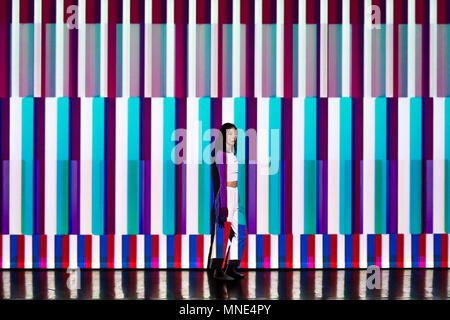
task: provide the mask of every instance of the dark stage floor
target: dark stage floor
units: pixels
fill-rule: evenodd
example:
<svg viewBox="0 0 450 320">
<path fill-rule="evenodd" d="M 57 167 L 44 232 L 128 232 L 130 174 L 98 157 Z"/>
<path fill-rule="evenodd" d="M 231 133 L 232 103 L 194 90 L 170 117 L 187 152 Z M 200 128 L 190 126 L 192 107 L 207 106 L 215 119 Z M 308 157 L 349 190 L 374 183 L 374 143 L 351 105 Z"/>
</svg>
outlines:
<svg viewBox="0 0 450 320">
<path fill-rule="evenodd" d="M 178 299 L 293 299 L 297 300 L 350 299 L 363 300 L 384 299 L 449 299 L 449 269 L 399 269 L 381 270 L 381 289 L 368 289 L 366 285 L 367 270 L 352 270 L 276 270 L 268 271 L 252 270 L 244 271 L 246 278 L 240 281 L 221 283 L 210 279 L 206 271 L 174 270 L 81 270 L 78 283 L 74 273 L 71 275 L 64 270 L 44 270 L 40 271 L 24 270 L 0 270 L 0 299 L 161 299 L 165 300 Z"/>
</svg>

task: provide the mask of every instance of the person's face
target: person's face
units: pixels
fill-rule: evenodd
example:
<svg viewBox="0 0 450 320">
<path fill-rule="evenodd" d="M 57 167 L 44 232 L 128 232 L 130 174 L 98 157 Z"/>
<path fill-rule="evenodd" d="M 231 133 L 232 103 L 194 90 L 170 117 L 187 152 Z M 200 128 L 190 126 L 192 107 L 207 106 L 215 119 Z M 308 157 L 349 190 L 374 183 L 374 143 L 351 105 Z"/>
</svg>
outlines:
<svg viewBox="0 0 450 320">
<path fill-rule="evenodd" d="M 237 139 L 237 130 L 233 128 L 229 128 L 231 129 L 227 129 L 226 141 L 227 145 L 232 146 L 234 145 Z"/>
</svg>

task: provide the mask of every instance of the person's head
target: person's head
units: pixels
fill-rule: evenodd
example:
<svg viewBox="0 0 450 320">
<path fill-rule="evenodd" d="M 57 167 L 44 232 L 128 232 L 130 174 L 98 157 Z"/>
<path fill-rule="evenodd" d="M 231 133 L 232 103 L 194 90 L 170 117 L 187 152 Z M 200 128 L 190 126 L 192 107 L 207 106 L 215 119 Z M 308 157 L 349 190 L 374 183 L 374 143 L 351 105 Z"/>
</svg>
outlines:
<svg viewBox="0 0 450 320">
<path fill-rule="evenodd" d="M 215 150 L 221 150 L 225 152 L 226 152 L 227 149 L 232 149 L 235 155 L 237 151 L 237 129 L 235 125 L 231 123 L 225 123 L 221 126 L 220 130 L 220 134 L 216 137 L 214 147 L 214 153 L 215 155 Z M 228 144 L 228 148 L 227 147 Z"/>
</svg>

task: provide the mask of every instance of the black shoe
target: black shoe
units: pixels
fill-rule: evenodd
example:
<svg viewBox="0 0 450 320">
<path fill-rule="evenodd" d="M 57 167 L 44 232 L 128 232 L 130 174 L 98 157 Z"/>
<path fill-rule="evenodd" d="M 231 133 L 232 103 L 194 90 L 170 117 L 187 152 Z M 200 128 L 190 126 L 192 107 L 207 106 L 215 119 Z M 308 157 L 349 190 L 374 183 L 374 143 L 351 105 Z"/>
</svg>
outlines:
<svg viewBox="0 0 450 320">
<path fill-rule="evenodd" d="M 213 258 L 211 261 L 210 269 L 208 271 L 212 272 L 212 275 L 215 280 L 229 281 L 234 279 L 225 273 L 222 268 L 223 259 L 219 258 Z"/>
<path fill-rule="evenodd" d="M 240 265 L 240 260 L 229 260 L 227 264 L 226 270 L 225 272 L 226 274 L 234 279 L 241 279 L 245 277 L 246 276 L 242 273 L 238 272 L 236 268 Z"/>
</svg>

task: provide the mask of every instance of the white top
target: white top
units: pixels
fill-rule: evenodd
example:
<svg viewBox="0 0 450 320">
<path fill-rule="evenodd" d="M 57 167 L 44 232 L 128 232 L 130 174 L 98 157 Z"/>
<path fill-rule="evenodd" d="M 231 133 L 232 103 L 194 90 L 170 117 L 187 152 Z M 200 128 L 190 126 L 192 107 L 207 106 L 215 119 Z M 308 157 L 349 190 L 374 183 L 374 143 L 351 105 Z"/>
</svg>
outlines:
<svg viewBox="0 0 450 320">
<path fill-rule="evenodd" d="M 238 181 L 238 161 L 234 153 L 230 152 L 226 152 L 226 154 L 227 160 L 226 158 L 227 164 L 227 181 Z"/>
</svg>

